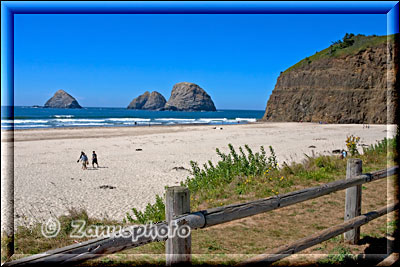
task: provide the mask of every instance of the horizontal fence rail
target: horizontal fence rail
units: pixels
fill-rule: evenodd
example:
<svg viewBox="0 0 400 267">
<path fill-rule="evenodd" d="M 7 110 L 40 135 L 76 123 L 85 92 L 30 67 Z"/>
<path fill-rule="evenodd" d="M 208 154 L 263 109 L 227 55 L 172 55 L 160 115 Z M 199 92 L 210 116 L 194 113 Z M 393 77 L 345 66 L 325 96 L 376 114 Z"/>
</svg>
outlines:
<svg viewBox="0 0 400 267">
<path fill-rule="evenodd" d="M 285 207 L 319 197 L 330 193 L 377 180 L 382 179 L 395 174 L 398 172 L 398 166 L 387 169 L 361 175 L 348 179 L 336 181 L 319 186 L 304 189 L 292 192 L 250 202 L 230 205 L 210 209 L 175 218 L 178 220 L 186 220 L 188 224 L 192 229 L 209 227 L 215 225 L 243 218 Z M 204 216 L 204 224 L 200 224 L 203 220 L 198 217 Z"/>
<path fill-rule="evenodd" d="M 272 263 L 320 243 L 324 241 L 328 240 L 336 236 L 344 233 L 349 230 L 354 228 L 359 227 L 371 221 L 395 210 L 399 208 L 399 202 L 395 203 L 387 206 L 375 211 L 369 212 L 360 216 L 356 217 L 338 225 L 334 226 L 322 231 L 307 237 L 299 240 L 289 245 L 285 245 L 275 249 L 268 254 L 262 254 L 258 255 L 237 265 L 242 266 L 257 263 Z"/>
<path fill-rule="evenodd" d="M 142 226 L 132 226 L 124 228 L 122 233 L 116 233 L 108 237 L 99 238 L 68 246 L 38 254 L 10 262 L 6 262 L 3 266 L 19 266 L 23 265 L 45 263 L 49 262 L 56 263 L 66 263 L 79 262 L 98 257 L 107 254 L 115 253 L 126 249 L 141 246 L 153 242 L 164 241 L 168 238 L 154 238 L 150 236 L 141 236 L 134 242 L 130 236 L 130 234 L 138 231 Z M 157 229 L 168 226 L 165 222 L 152 225 Z M 150 226 L 146 226 L 148 230 Z"/>
<path fill-rule="evenodd" d="M 259 200 L 236 204 L 194 212 L 173 217 L 172 222 L 178 225 L 186 225 L 193 229 L 204 228 L 228 222 L 285 207 L 309 200 L 341 190 L 388 177 L 397 174 L 399 170 L 398 165 L 390 168 L 370 173 L 360 175 L 352 178 L 336 181 L 319 186 L 304 189 Z M 114 234 L 109 237 L 99 238 L 53 250 L 5 263 L 4 266 L 17 266 L 51 262 L 54 263 L 76 263 L 95 258 L 108 254 L 115 253 L 130 248 L 141 246 L 152 242 L 165 241 L 167 237 L 140 236 L 137 240 L 133 240 L 126 235 Z M 145 226 L 130 226 L 125 228 L 123 232 L 128 233 L 132 233 Z M 168 227 L 168 223 L 164 221 L 153 225 L 157 229 Z"/>
</svg>

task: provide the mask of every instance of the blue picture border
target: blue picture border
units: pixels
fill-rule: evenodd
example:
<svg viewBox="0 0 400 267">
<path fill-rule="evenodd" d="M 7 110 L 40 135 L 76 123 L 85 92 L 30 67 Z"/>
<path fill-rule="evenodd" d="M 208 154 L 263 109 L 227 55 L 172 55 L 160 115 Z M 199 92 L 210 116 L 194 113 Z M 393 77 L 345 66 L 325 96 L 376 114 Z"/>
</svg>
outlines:
<svg viewBox="0 0 400 267">
<path fill-rule="evenodd" d="M 1 4 L 1 101 L 3 117 L 14 118 L 14 14 L 387 14 L 387 34 L 399 33 L 399 1 L 300 1 L 264 1 L 260 2 L 252 1 L 248 2 L 240 1 L 219 1 L 215 2 L 207 1 L 186 1 L 182 2 L 174 1 L 167 2 L 157 1 L 152 2 L 132 1 L 28 1 L 13 2 L 4 0 Z M 4 178 L 13 180 L 13 175 Z M 12 191 L 14 188 L 6 188 Z M 11 132 L 14 129 L 12 125 Z"/>
</svg>

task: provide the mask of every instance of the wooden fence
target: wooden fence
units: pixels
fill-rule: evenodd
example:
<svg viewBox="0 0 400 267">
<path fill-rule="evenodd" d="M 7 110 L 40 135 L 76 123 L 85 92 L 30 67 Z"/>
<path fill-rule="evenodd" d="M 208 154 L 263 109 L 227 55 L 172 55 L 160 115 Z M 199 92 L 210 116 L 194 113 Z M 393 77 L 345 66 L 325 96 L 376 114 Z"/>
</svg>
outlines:
<svg viewBox="0 0 400 267">
<path fill-rule="evenodd" d="M 167 266 L 191 261 L 191 238 L 190 234 L 185 238 L 161 236 L 142 235 L 136 240 L 129 238 L 131 233 L 137 233 L 142 230 L 161 232 L 166 229 L 172 224 L 179 226 L 187 226 L 191 229 L 205 228 L 281 208 L 332 193 L 346 188 L 346 197 L 344 223 L 332 227 L 291 244 L 280 247 L 269 253 L 260 255 L 245 261 L 241 264 L 264 262 L 271 263 L 344 233 L 345 241 L 356 245 L 360 237 L 360 226 L 365 224 L 374 219 L 398 209 L 400 204 L 396 202 L 380 209 L 361 215 L 361 185 L 370 182 L 388 177 L 398 173 L 398 166 L 362 175 L 362 162 L 358 159 L 349 159 L 347 163 L 346 179 L 267 198 L 249 202 L 229 205 L 190 213 L 190 194 L 188 189 L 183 187 L 173 187 L 167 188 L 166 197 L 166 221 L 158 223 L 152 226 L 132 226 L 125 228 L 122 233 L 115 233 L 109 237 L 99 238 L 42 253 L 6 263 L 4 266 L 10 266 L 52 263 L 75 263 L 117 252 L 130 248 L 137 247 L 151 242 L 166 241 L 166 262 Z"/>
</svg>

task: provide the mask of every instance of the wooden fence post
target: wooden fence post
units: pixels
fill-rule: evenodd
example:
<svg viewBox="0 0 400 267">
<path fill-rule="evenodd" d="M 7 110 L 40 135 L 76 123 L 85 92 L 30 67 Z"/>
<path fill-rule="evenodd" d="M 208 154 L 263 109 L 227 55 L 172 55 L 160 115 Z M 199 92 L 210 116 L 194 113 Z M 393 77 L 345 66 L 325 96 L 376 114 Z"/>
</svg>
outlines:
<svg viewBox="0 0 400 267">
<path fill-rule="evenodd" d="M 188 188 L 177 186 L 167 188 L 166 197 L 166 220 L 171 230 L 171 221 L 174 216 L 180 215 L 186 213 L 190 213 L 190 193 Z M 191 235 L 185 238 L 178 238 L 175 233 L 175 237 L 168 238 L 166 242 L 166 265 L 169 266 L 173 265 L 190 264 L 191 260 Z M 179 228 L 182 225 L 178 225 Z"/>
<path fill-rule="evenodd" d="M 361 203 L 362 189 L 362 185 L 358 185 L 353 187 L 346 189 L 345 212 L 344 221 L 348 220 L 361 215 Z M 362 174 L 362 161 L 359 159 L 348 159 L 347 164 L 346 175 L 346 179 L 352 178 L 358 176 Z M 353 244 L 357 244 L 360 238 L 360 226 L 353 229 L 344 233 L 344 241 Z"/>
</svg>

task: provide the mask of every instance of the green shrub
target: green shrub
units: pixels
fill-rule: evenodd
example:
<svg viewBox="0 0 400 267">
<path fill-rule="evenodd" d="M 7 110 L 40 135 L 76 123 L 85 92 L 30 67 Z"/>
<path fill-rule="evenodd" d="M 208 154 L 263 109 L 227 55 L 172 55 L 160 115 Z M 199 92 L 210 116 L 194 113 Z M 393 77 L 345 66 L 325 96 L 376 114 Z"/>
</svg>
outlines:
<svg viewBox="0 0 400 267">
<path fill-rule="evenodd" d="M 150 222 L 154 223 L 159 222 L 165 220 L 165 205 L 163 199 L 158 195 L 156 195 L 156 200 L 154 204 L 152 204 L 148 203 L 144 211 L 143 212 L 139 211 L 135 208 L 132 208 L 132 211 L 135 217 L 135 218 L 132 217 L 128 211 L 126 214 L 126 218 L 122 221 L 125 223 L 127 222 L 139 224 L 145 224 Z"/>
<path fill-rule="evenodd" d="M 363 153 L 365 154 L 372 153 L 387 153 L 389 148 L 395 151 L 396 151 L 397 145 L 397 138 L 389 138 L 391 139 L 384 138 L 384 139 L 375 144 L 371 145 L 367 148 L 363 149 Z"/>
<path fill-rule="evenodd" d="M 86 222 L 86 227 L 91 222 L 88 215 L 87 211 L 83 209 L 79 209 L 71 208 L 69 209 L 68 210 L 68 215 L 63 215 L 58 218 L 58 219 L 60 223 L 60 230 L 61 228 L 60 234 L 66 236 L 68 236 L 71 232 L 73 230 L 72 226 L 72 222 L 74 221 L 81 220 Z"/>
<path fill-rule="evenodd" d="M 201 190 L 211 190 L 224 185 L 230 184 L 234 178 L 239 176 L 246 177 L 252 176 L 252 177 L 264 175 L 267 170 L 276 170 L 278 165 L 275 153 L 272 147 L 269 147 L 271 155 L 267 158 L 266 152 L 263 146 L 260 147 L 260 152 L 253 153 L 253 152 L 248 145 L 244 146 L 246 153 L 242 147 L 239 147 L 239 153 L 237 153 L 232 144 L 228 144 L 229 150 L 229 154 L 222 153 L 217 147 L 216 152 L 220 159 L 215 166 L 210 162 L 203 164 L 203 168 L 200 168 L 197 162 L 191 161 L 191 176 L 188 177 L 185 182 L 181 182 L 181 186 L 188 187 L 191 193 L 195 193 Z"/>
<path fill-rule="evenodd" d="M 355 258 L 355 257 L 348 248 L 347 248 L 340 246 L 335 248 L 332 252 L 336 254 L 331 254 L 327 256 L 327 257 L 323 259 L 318 261 L 319 264 L 324 265 L 333 265 L 331 264 L 338 265 L 348 265 L 352 263 L 354 264 Z"/>
</svg>

